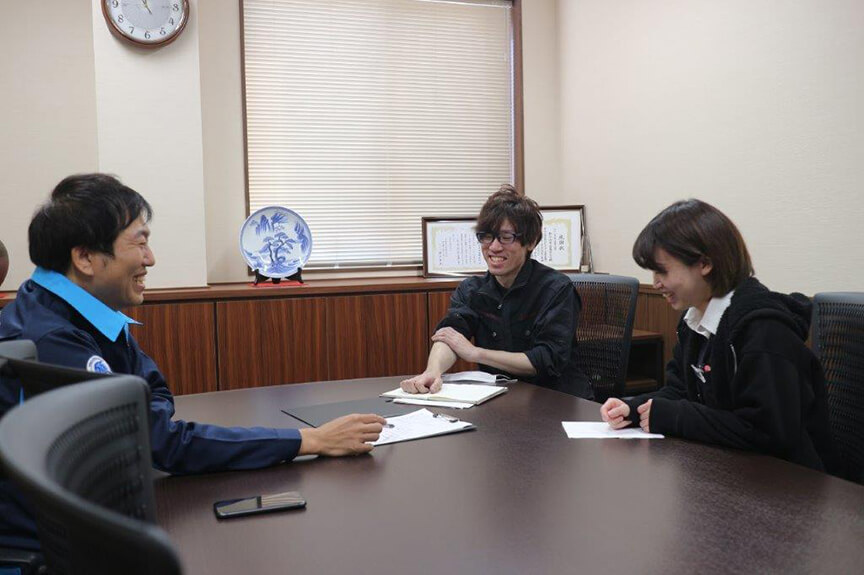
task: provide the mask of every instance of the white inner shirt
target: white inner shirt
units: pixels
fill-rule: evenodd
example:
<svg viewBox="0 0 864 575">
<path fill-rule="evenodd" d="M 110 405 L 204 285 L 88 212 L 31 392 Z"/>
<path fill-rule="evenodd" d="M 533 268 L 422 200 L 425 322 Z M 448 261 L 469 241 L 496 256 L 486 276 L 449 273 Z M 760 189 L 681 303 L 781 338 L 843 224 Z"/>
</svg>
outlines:
<svg viewBox="0 0 864 575">
<path fill-rule="evenodd" d="M 684 320 L 689 328 L 707 339 L 716 334 L 719 324 L 724 313 L 730 305 L 734 290 L 721 297 L 715 297 L 710 300 L 703 315 L 697 307 L 690 307 L 684 316 Z"/>
</svg>

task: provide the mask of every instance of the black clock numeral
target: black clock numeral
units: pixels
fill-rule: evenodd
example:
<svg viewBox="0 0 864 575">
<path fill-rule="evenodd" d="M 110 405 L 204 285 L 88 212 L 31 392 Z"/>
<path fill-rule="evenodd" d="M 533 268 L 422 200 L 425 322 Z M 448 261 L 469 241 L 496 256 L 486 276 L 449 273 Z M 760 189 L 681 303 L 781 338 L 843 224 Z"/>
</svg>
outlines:
<svg viewBox="0 0 864 575">
<path fill-rule="evenodd" d="M 129 26 L 130 33 L 134 33 L 134 26 Z"/>
<path fill-rule="evenodd" d="M 174 21 L 173 17 L 169 19 L 169 23 L 170 25 L 174 25 L 175 22 Z"/>
<path fill-rule="evenodd" d="M 113 0 L 112 2 L 112 6 L 115 8 L 117 8 L 119 4 L 118 0 Z"/>
<path fill-rule="evenodd" d="M 163 26 L 161 29 L 160 27 L 160 35 L 165 35 L 166 33 L 165 29 L 164 28 Z"/>
<path fill-rule="evenodd" d="M 144 37 L 145 35 L 145 39 L 150 39 L 150 35 L 149 31 L 146 31 Z"/>
<path fill-rule="evenodd" d="M 175 3 L 173 5 L 173 10 L 176 11 L 174 12 L 179 11 L 179 4 Z"/>
<path fill-rule="evenodd" d="M 122 14 L 118 16 L 118 21 L 119 23 L 123 23 L 124 21 L 124 17 Z"/>
</svg>

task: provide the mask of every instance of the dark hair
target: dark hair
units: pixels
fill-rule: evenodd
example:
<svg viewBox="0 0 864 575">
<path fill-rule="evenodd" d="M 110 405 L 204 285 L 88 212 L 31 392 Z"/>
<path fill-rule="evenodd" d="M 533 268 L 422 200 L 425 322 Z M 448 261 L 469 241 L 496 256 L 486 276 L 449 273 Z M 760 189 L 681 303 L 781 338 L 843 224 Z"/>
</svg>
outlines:
<svg viewBox="0 0 864 575">
<path fill-rule="evenodd" d="M 120 233 L 143 214 L 145 220 L 149 221 L 152 216 L 152 208 L 142 196 L 112 176 L 105 174 L 93 173 L 69 176 L 60 182 L 54 189 L 49 200 L 38 209 L 31 220 L 28 231 L 30 259 L 35 265 L 61 273 L 66 273 L 71 265 L 71 250 L 78 246 L 113 256 L 113 245 Z"/>
<path fill-rule="evenodd" d="M 516 233 L 521 234 L 519 241 L 524 246 L 536 246 L 542 238 L 542 216 L 539 206 L 535 201 L 519 193 L 512 185 L 504 184 L 499 189 L 487 199 L 478 216 L 475 230 L 498 233 L 502 224 L 507 220 L 514 226 Z"/>
<path fill-rule="evenodd" d="M 662 271 L 655 258 L 657 247 L 662 249 L 689 267 L 703 260 L 713 267 L 706 279 L 712 288 L 712 296 L 722 296 L 734 289 L 754 273 L 750 256 L 742 236 L 733 222 L 724 214 L 712 205 L 696 199 L 675 202 L 655 216 L 642 231 L 634 243 L 632 255 L 639 267 L 656 271 Z"/>
</svg>

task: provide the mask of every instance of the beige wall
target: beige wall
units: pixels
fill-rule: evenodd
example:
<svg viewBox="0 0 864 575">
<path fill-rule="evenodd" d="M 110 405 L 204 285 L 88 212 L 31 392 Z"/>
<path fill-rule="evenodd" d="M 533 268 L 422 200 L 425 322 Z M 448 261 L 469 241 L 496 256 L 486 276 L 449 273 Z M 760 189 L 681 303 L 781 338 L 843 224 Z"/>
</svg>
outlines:
<svg viewBox="0 0 864 575">
<path fill-rule="evenodd" d="M 205 194 L 207 229 L 207 277 L 210 282 L 247 282 L 246 267 L 239 253 L 239 230 L 246 217 L 241 61 L 240 16 L 239 2 L 203 2 L 200 7 L 199 19 L 200 29 L 201 114 L 203 127 Z"/>
<path fill-rule="evenodd" d="M 859 227 L 864 211 L 864 83 L 864 3 L 854 0 L 654 0 L 650 1 L 562 0 L 559 5 L 563 201 L 585 203 L 597 270 L 633 274 L 646 281 L 651 277 L 633 264 L 629 253 L 638 231 L 662 208 L 680 198 L 699 197 L 724 210 L 739 226 L 749 245 L 758 277 L 777 290 L 815 291 L 864 289 L 864 234 Z"/>
<path fill-rule="evenodd" d="M 740 225 L 753 254 L 759 276 L 776 289 L 792 290 L 862 289 L 864 258 L 857 222 L 864 212 L 864 75 L 859 60 L 864 50 L 864 4 L 851 0 L 740 0 L 721 2 L 709 0 L 524 0 L 523 10 L 526 188 L 544 204 L 586 203 L 597 269 L 649 278 L 629 260 L 630 245 L 638 231 L 660 208 L 681 197 L 699 196 L 718 205 Z M 158 262 L 148 285 L 162 287 L 247 280 L 238 252 L 236 232 L 245 217 L 238 2 L 192 2 L 193 18 L 180 40 L 161 50 L 146 52 L 123 46 L 107 32 L 96 0 L 74 0 L 46 13 L 25 2 L 10 6 L 1 25 L 0 162 L 6 182 L 0 189 L 0 236 L 12 254 L 12 267 L 3 289 L 13 289 L 32 269 L 27 258 L 26 226 L 34 208 L 66 174 L 99 169 L 116 173 L 151 200 L 156 210 L 153 240 Z"/>
<path fill-rule="evenodd" d="M 245 219 L 242 106 L 239 2 L 202 2 L 199 8 L 200 41 L 200 64 L 204 145 L 204 168 L 206 191 L 208 281 L 213 283 L 248 281 L 245 265 L 239 255 L 237 231 Z M 555 203 L 561 196 L 559 147 L 557 28 L 555 23 L 557 0 L 524 0 L 523 5 L 523 46 L 526 190 L 543 204 Z M 318 273 L 315 277 L 324 278 L 333 274 Z M 399 275 L 405 272 L 394 272 L 390 275 Z"/>
<path fill-rule="evenodd" d="M 192 0 L 192 16 L 181 38 L 159 50 L 143 50 L 122 44 L 107 31 L 98 0 L 74 0 L 47 14 L 26 2 L 8 6 L 1 40 L 4 89 L 0 101 L 4 129 L 0 135 L 0 157 L 8 185 L 1 190 L 0 236 L 12 254 L 12 267 L 3 288 L 12 290 L 33 271 L 27 255 L 26 227 L 35 206 L 45 199 L 55 183 L 70 173 L 99 170 L 117 174 L 124 182 L 141 192 L 155 207 L 152 242 L 157 262 L 148 279 L 148 287 L 177 287 L 249 280 L 238 247 L 238 230 L 245 217 L 239 2 L 234 1 L 204 2 Z M 549 203 L 560 195 L 558 137 L 556 36 L 554 23 L 556 0 L 531 0 L 523 3 L 523 42 L 525 74 L 526 183 L 539 200 Z"/>
<path fill-rule="evenodd" d="M 44 200 L 58 181 L 70 173 L 93 171 L 98 167 L 93 41 L 90 20 L 90 0 L 69 0 L 46 10 L 43 4 L 34 2 L 18 2 L 4 8 L 0 24 L 0 173 L 3 179 L 0 188 L 0 238 L 10 251 L 11 268 L 1 290 L 14 290 L 31 273 L 26 237 L 27 227 L 35 207 Z"/>
<path fill-rule="evenodd" d="M 99 170 L 116 174 L 146 197 L 155 208 L 152 243 L 159 263 L 148 278 L 149 287 L 197 286 L 207 284 L 204 228 L 203 165 L 197 19 L 197 0 L 192 0 L 192 16 L 183 35 L 173 44 L 161 50 L 142 50 L 122 44 L 108 32 L 98 0 L 76 0 L 54 3 L 51 10 L 32 2 L 17 2 L 5 7 L 0 40 L 2 89 L 0 93 L 0 163 L 4 176 L 0 199 L 0 236 L 11 252 L 12 267 L 3 289 L 14 289 L 33 271 L 27 253 L 26 228 L 35 207 L 45 200 L 55 184 L 69 174 Z"/>
<path fill-rule="evenodd" d="M 198 19 L 198 1 L 191 0 L 191 15 L 181 36 L 168 46 L 156 50 L 133 47 L 122 43 L 109 32 L 101 11 L 101 0 L 92 0 L 92 24 L 95 59 L 95 73 L 99 170 L 118 175 L 125 183 L 145 196 L 154 208 L 151 243 L 158 264 L 148 273 L 148 287 L 173 287 L 202 286 L 207 284 L 205 230 L 201 87 L 199 70 Z"/>
<path fill-rule="evenodd" d="M 524 131 L 525 157 L 525 192 L 543 205 L 557 205 L 562 196 L 561 177 L 560 131 L 559 32 L 556 20 L 559 0 L 522 0 Z"/>
</svg>

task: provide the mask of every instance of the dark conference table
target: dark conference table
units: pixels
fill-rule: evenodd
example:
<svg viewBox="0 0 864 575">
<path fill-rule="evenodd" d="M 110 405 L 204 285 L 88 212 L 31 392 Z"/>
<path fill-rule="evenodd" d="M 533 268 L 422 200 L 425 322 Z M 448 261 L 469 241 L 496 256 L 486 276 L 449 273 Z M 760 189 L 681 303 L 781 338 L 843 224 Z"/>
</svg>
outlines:
<svg viewBox="0 0 864 575">
<path fill-rule="evenodd" d="M 505 394 L 468 410 L 440 410 L 476 424 L 474 431 L 378 447 L 370 455 L 345 458 L 320 458 L 253 471 L 159 478 L 156 483 L 159 522 L 177 545 L 187 574 L 287 573 L 430 574 L 618 573 L 785 572 L 860 573 L 864 564 L 864 487 L 776 459 L 679 440 L 569 440 L 560 424 L 563 420 L 599 420 L 598 404 L 518 382 Z M 278 408 L 372 397 L 398 385 L 398 377 L 248 389 L 177 397 L 178 418 L 229 425 L 301 426 Z M 308 509 L 217 521 L 211 508 L 214 501 L 297 489 L 308 500 Z"/>
</svg>

